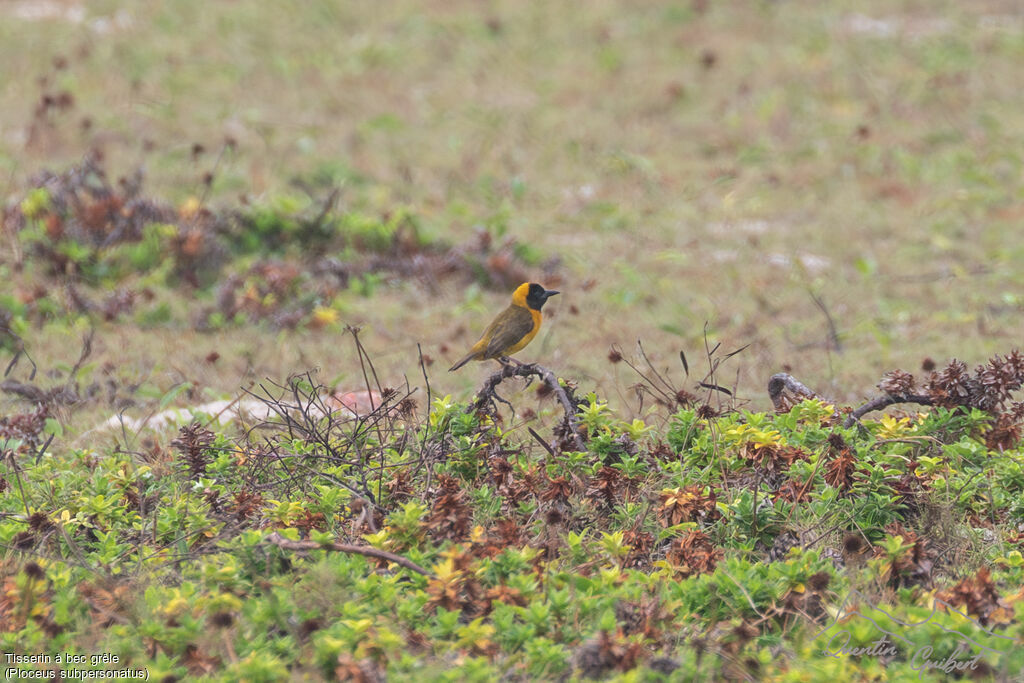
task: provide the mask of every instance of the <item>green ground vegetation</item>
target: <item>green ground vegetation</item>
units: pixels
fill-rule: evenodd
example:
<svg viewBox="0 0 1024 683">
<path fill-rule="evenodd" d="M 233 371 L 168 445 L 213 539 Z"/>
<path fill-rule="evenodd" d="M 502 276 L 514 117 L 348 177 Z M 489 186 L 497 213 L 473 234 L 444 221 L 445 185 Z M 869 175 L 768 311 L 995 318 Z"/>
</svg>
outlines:
<svg viewBox="0 0 1024 683">
<path fill-rule="evenodd" d="M 1017 448 L 1001 449 L 1020 435 L 994 426 L 991 413 L 963 405 L 843 426 L 843 416 L 821 400 L 804 400 L 779 414 L 716 410 L 707 404 L 662 411 L 658 419 L 625 421 L 599 397 L 566 385 L 586 448 L 576 451 L 563 440 L 542 447 L 521 423 L 507 426 L 491 408 L 474 414 L 448 396 L 433 398 L 424 418 L 417 418 L 410 391 L 384 389 L 379 407 L 359 417 L 320 414 L 320 388 L 306 374 L 263 390 L 274 417 L 252 430 L 183 426 L 174 440 L 107 449 L 79 448 L 38 456 L 50 422 L 37 413 L 8 420 L 0 542 L 5 548 L 0 609 L 3 650 L 25 654 L 113 654 L 122 668 L 145 669 L 154 680 L 531 680 L 546 679 L 683 680 L 948 680 L 948 673 L 1011 681 L 1024 669 L 1023 638 L 1024 459 Z M 925 390 L 950 402 L 965 378 L 953 368 Z M 1024 380 L 1024 362 L 1013 356 L 994 360 L 990 368 L 1012 368 Z M 532 401 L 541 414 L 559 420 L 549 395 Z M 887 634 L 894 652 L 858 654 Z M 1002 392 L 993 384 L 974 398 Z M 60 667 L 26 663 L 26 671 Z"/>
<path fill-rule="evenodd" d="M 1023 248 L 1015 230 L 1024 216 L 1024 21 L 1015 2 L 660 2 L 526 3 L 510 0 L 394 3 L 11 0 L 0 4 L 0 454 L 0 638 L 5 653 L 118 656 L 83 668 L 144 667 L 155 680 L 660 679 L 897 680 L 918 676 L 923 646 L 935 661 L 980 655 L 970 675 L 1004 681 L 1020 677 L 1024 564 L 1020 388 Z M 444 372 L 526 279 L 558 289 L 539 337 L 518 356 L 553 369 L 583 425 L 577 444 L 550 389 L 508 380 L 498 390 L 510 403 L 466 409 L 493 363 Z M 208 414 L 164 426 L 134 422 L 164 410 L 237 399 L 246 390 L 277 409 L 267 421 Z M 828 654 L 820 633 L 848 625 L 851 648 L 869 646 L 883 632 L 898 641 L 896 654 Z M 314 411 L 321 397 L 374 390 L 373 409 L 348 417 Z M 784 370 L 808 384 L 819 398 L 768 400 L 767 379 Z M 848 409 L 880 391 L 913 402 L 851 421 Z"/>
</svg>

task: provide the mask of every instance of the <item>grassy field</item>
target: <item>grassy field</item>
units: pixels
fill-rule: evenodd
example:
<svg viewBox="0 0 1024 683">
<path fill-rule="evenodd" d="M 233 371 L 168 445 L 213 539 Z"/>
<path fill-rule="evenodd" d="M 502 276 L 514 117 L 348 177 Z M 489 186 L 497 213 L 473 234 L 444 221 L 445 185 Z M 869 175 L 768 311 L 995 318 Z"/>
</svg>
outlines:
<svg viewBox="0 0 1024 683">
<path fill-rule="evenodd" d="M 957 357 L 974 364 L 1020 339 L 1020 248 L 1011 231 L 1024 214 L 1021 156 L 1024 119 L 1017 78 L 1024 28 L 1013 3 L 753 3 L 737 6 L 591 3 L 587 9 L 518 3 L 388 3 L 372 12 L 335 2 L 219 3 L 48 3 L 69 19 L 25 20 L 17 11 L 33 3 L 6 2 L 0 36 L 5 49 L 0 105 L 6 113 L 0 150 L 10 198 L 42 167 L 61 171 L 95 146 L 104 151 L 111 175 L 128 175 L 143 163 L 149 192 L 176 204 L 205 195 L 202 175 L 212 172 L 211 207 L 304 194 L 294 183 L 301 178 L 319 202 L 340 185 L 340 205 L 380 213 L 407 206 L 427 235 L 456 244 L 471 241 L 476 229 L 514 238 L 535 256 L 534 277 L 545 259 L 559 258 L 551 324 L 529 353 L 616 396 L 628 382 L 604 361 L 612 343 L 631 354 L 638 337 L 661 364 L 678 372 L 677 351 L 700 357 L 705 323 L 712 343 L 751 347 L 738 361 L 741 394 L 763 407 L 765 379 L 785 365 L 821 392 L 846 401 L 866 395 L 884 370 Z M 417 342 L 445 368 L 509 295 L 450 280 L 387 281 L 371 298 L 347 297 L 340 320 L 368 326 L 366 343 L 389 373 L 412 372 Z M 211 335 L 188 345 L 204 357 L 214 347 L 226 358 L 250 354 L 254 376 L 292 371 L 302 358 L 350 380 L 352 355 L 338 355 L 335 330 L 303 331 L 269 351 L 264 336 Z M 160 366 L 167 337 L 178 343 L 180 330 L 130 331 L 128 347 L 97 341 L 123 361 Z M 245 377 L 234 369 L 189 378 L 231 392 Z M 72 105 L 34 117 L 42 94 L 70 93 Z M 438 380 L 459 394 L 476 384 L 472 370 Z M 816 295 L 835 324 L 837 346 Z"/>
<path fill-rule="evenodd" d="M 122 467 L 172 468 L 174 429 L 136 435 L 91 429 L 121 411 L 136 419 L 163 409 L 237 397 L 242 389 L 318 368 L 317 381 L 341 392 L 364 389 L 364 367 L 348 326 L 354 326 L 383 386 L 411 388 L 422 442 L 454 443 L 427 415 L 454 415 L 496 364 L 447 372 L 523 279 L 562 291 L 547 305 L 544 329 L 519 358 L 548 366 L 626 422 L 642 417 L 657 433 L 624 431 L 654 454 L 674 426 L 696 418 L 640 398 L 642 351 L 671 386 L 721 407 L 724 394 L 698 387 L 713 359 L 745 346 L 716 370 L 714 381 L 736 392 L 728 406 L 768 412 L 767 380 L 788 371 L 823 396 L 849 406 L 875 394 L 882 374 L 899 367 L 921 377 L 957 357 L 971 369 L 1017 346 L 1024 330 L 1024 244 L 1017 233 L 1024 216 L 1024 14 L 1013 0 L 861 2 L 514 2 L 153 1 L 0 0 L 0 196 L 5 206 L 0 234 L 0 366 L 15 361 L 4 379 L 48 391 L 73 386 L 78 401 L 47 397 L 52 463 L 34 473 L 40 487 L 58 472 L 70 477 L 88 452 L 105 453 Z M 874 468 L 939 456 L 968 482 L 987 468 L 959 453 L 906 450 L 875 463 L 874 443 L 912 430 L 943 443 L 987 441 L 973 424 L 874 427 L 852 447 Z M 685 486 L 718 486 L 726 506 L 749 505 L 725 464 L 720 479 L 652 469 L 624 505 Z M 506 387 L 525 474 L 544 455 L 522 427 L 525 409 L 542 413 L 534 427 L 547 437 L 558 408 Z M 726 552 L 758 566 L 773 539 L 758 537 L 756 512 L 752 532 L 717 526 L 712 536 Z M 205 671 L 177 645 L 135 657 L 177 676 Z M 951 583 L 1009 552 L 1010 545 L 982 554 L 973 538 L 944 577 Z M 843 450 L 793 423 L 781 431 L 815 463 Z M 1007 464 L 1003 505 L 988 508 L 990 527 L 1011 533 L 1015 467 Z M 636 508 L 576 514 L 613 538 Z M 609 455 L 585 475 L 575 460 L 547 476 L 568 478 L 581 498 Z M 850 510 L 865 539 L 882 548 L 896 518 L 868 522 Z M 737 425 L 723 422 L 708 438 L 713 452 L 746 453 L 747 436 L 715 441 Z M 378 513 L 408 531 L 419 514 L 384 496 Z M 523 677 L 564 673 L 572 656 L 546 670 L 537 658 L 505 669 Z M 38 491 L 37 509 L 54 518 L 85 509 Z M 413 531 L 390 547 L 442 563 Z M 982 503 L 960 500 L 957 522 L 978 532 Z M 0 415 L 26 414 L 28 393 L 0 394 Z M 225 497 L 255 484 L 220 463 Z M 505 444 L 489 423 L 472 424 L 457 436 Z M 415 496 L 429 508 L 437 483 L 415 471 Z M 329 511 L 323 529 L 357 542 L 365 529 L 334 527 Z M 184 495 L 194 477 L 152 490 L 159 497 Z M 590 437 L 624 433 L 619 421 L 591 425 Z M 473 521 L 487 527 L 496 512 L 477 499 Z M 485 474 L 441 469 L 473 489 Z M 274 528 L 287 529 L 298 513 L 278 510 Z M 87 562 L 109 569 L 128 556 L 115 554 Z M 420 351 L 433 395 L 455 403 L 428 404 Z M 230 645 L 208 672 L 236 663 Z M 602 557 L 628 567 L 606 539 Z M 5 514 L 31 516 L 21 497 Z M 90 352 L 69 376 L 92 329 Z M 434 673 L 455 661 L 441 657 L 428 663 Z M 321 661 L 305 674 L 338 673 Z M 494 659 L 490 646 L 459 648 Z M 240 435 L 225 427 L 217 448 Z M 794 563 L 823 572 L 819 558 Z M 18 436 L 21 453 L 41 445 Z M 352 572 L 369 567 L 345 556 Z M 230 599 L 210 614 L 234 610 Z"/>
</svg>

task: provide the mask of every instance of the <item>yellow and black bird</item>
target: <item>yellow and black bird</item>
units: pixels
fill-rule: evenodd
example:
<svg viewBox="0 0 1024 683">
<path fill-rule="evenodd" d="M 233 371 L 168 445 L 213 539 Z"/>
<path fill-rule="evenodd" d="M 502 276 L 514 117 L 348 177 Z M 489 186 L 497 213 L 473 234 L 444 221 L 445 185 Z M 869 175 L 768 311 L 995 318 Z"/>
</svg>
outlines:
<svg viewBox="0 0 1024 683">
<path fill-rule="evenodd" d="M 548 298 L 560 292 L 553 290 L 547 290 L 538 283 L 524 283 L 514 291 L 511 304 L 487 327 L 479 341 L 472 347 L 467 355 L 451 367 L 449 371 L 455 371 L 472 360 L 501 359 L 519 351 L 531 342 L 540 329 L 542 321 L 541 310 Z"/>
</svg>

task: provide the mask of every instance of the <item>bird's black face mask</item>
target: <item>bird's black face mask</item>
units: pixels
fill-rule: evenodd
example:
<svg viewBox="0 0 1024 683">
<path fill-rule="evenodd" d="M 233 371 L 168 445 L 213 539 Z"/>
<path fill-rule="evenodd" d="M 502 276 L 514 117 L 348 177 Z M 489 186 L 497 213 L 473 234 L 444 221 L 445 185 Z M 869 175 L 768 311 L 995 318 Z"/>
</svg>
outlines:
<svg viewBox="0 0 1024 683">
<path fill-rule="evenodd" d="M 544 287 L 536 283 L 531 283 L 529 289 L 526 299 L 527 306 L 535 310 L 540 311 L 548 298 L 561 292 L 554 290 L 545 290 Z"/>
</svg>

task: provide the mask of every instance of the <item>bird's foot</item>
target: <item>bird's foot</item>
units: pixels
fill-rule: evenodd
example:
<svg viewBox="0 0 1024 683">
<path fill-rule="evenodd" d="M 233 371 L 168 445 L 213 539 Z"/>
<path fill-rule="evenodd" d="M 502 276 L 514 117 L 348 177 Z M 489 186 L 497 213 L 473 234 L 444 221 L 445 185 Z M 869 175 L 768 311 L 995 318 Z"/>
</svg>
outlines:
<svg viewBox="0 0 1024 683">
<path fill-rule="evenodd" d="M 529 368 L 530 365 L 507 356 L 502 356 L 497 359 L 502 366 L 506 376 L 518 375 L 523 368 Z"/>
<path fill-rule="evenodd" d="M 502 356 L 497 359 L 501 364 L 514 367 L 530 369 L 531 370 L 536 368 L 536 363 L 526 363 L 507 356 Z"/>
</svg>

